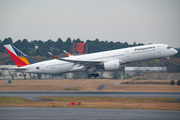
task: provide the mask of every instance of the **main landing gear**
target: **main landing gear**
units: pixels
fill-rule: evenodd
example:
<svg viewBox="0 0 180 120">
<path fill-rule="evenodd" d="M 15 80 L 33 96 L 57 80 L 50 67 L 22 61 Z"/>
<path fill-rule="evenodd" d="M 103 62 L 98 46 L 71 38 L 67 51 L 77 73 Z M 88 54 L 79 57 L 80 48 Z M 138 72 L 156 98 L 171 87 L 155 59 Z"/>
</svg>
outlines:
<svg viewBox="0 0 180 120">
<path fill-rule="evenodd" d="M 99 76 L 99 74 L 94 72 L 93 72 L 89 74 L 88 73 L 88 78 L 94 77 L 95 78 Z"/>
<path fill-rule="evenodd" d="M 166 61 L 165 65 L 168 66 L 169 66 L 169 57 L 166 57 Z"/>
</svg>

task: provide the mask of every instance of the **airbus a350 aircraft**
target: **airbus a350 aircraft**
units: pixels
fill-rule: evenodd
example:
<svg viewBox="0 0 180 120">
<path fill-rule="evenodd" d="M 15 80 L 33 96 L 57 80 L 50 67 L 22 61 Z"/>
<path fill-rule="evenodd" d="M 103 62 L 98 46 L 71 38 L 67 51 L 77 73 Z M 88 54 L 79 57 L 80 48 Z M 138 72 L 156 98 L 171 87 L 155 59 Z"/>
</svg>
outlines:
<svg viewBox="0 0 180 120">
<path fill-rule="evenodd" d="M 55 59 L 39 62 L 35 62 L 33 61 L 27 56 L 15 47 L 13 45 L 7 44 L 9 45 L 4 45 L 5 48 L 17 66 L 16 68 L 10 68 L 13 70 L 20 72 L 34 73 L 41 74 L 55 74 L 71 72 L 80 71 L 90 71 L 90 73 L 87 77 L 98 77 L 99 75 L 100 74 L 94 72 L 97 70 L 102 69 L 109 71 L 114 70 L 119 70 L 123 64 L 125 64 L 131 62 L 141 61 L 146 60 L 159 58 L 172 56 L 178 53 L 178 51 L 168 45 L 164 44 L 156 44 L 146 45 L 128 48 L 113 50 L 95 53 L 76 56 L 71 56 L 64 58 L 59 58 L 55 56 L 54 57 Z"/>
</svg>

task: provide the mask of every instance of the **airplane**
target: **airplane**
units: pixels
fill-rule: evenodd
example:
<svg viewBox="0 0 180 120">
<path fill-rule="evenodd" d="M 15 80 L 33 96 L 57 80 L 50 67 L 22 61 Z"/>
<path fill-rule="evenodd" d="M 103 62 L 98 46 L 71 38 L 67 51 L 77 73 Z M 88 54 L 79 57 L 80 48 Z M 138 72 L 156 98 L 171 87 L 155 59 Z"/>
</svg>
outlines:
<svg viewBox="0 0 180 120">
<path fill-rule="evenodd" d="M 169 56 L 173 56 L 179 52 L 172 47 L 168 45 L 164 44 L 154 44 L 139 46 L 127 48 L 113 50 L 94 53 L 75 56 L 71 55 L 68 56 L 70 57 L 62 58 L 56 57 L 56 56 L 50 53 L 49 54 L 55 59 L 40 62 L 36 62 L 32 61 L 29 57 L 12 45 L 10 44 L 6 44 L 8 45 L 4 45 L 4 47 L 7 51 L 17 66 L 18 67 L 11 68 L 11 70 L 14 70 L 18 72 L 33 73 L 42 74 L 56 74 L 72 72 L 83 71 L 89 71 L 88 77 L 93 77 L 95 78 L 99 76 L 99 74 L 95 72 L 98 70 L 104 70 L 108 71 L 119 70 L 122 68 L 122 65 L 127 63 L 140 61 L 166 57 L 167 61 L 169 58 Z M 165 65 L 169 65 L 168 60 Z"/>
</svg>

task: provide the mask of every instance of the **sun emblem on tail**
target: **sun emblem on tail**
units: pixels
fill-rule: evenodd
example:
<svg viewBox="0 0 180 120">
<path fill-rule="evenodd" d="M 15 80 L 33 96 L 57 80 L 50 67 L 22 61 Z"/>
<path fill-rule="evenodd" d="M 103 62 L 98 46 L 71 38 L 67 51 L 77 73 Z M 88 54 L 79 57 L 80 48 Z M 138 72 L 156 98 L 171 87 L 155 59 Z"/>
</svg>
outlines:
<svg viewBox="0 0 180 120">
<path fill-rule="evenodd" d="M 28 65 L 30 64 L 30 63 L 29 59 L 24 56 L 19 56 L 20 59 Z"/>
</svg>

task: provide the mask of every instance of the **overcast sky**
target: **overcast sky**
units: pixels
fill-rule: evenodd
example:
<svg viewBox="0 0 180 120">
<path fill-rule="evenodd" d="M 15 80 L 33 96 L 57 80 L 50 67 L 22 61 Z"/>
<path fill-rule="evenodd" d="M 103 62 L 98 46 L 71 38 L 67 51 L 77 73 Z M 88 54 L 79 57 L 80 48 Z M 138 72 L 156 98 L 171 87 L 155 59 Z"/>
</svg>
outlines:
<svg viewBox="0 0 180 120">
<path fill-rule="evenodd" d="M 97 38 L 101 41 L 112 41 L 127 42 L 131 44 L 134 42 L 147 44 L 150 43 L 163 43 L 168 44 L 174 47 L 180 47 L 180 0 L 0 0 L 0 39 L 4 41 L 4 38 L 11 37 L 15 41 L 19 40 L 19 39 L 23 40 L 25 38 L 29 40 L 41 40 L 46 41 L 49 39 L 56 41 L 60 38 L 65 41 L 69 37 L 72 39 L 76 39 L 78 38 L 84 41 L 88 40 L 94 40 Z"/>
</svg>

